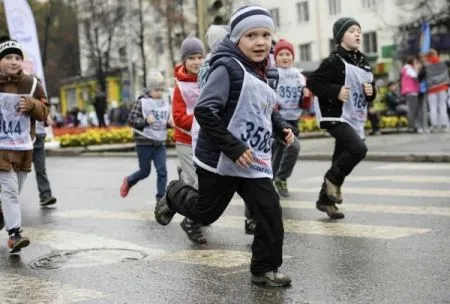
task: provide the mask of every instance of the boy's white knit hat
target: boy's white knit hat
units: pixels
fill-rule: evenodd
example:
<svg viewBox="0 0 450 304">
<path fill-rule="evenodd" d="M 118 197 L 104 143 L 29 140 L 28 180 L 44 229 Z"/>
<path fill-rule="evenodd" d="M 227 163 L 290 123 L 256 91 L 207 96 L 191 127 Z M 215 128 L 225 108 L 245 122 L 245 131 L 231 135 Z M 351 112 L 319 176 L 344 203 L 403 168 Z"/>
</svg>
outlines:
<svg viewBox="0 0 450 304">
<path fill-rule="evenodd" d="M 244 6 L 237 10 L 231 17 L 229 26 L 230 30 L 230 40 L 235 43 L 238 43 L 242 36 L 248 31 L 255 28 L 267 28 L 273 31 L 275 26 L 271 15 L 268 10 L 262 7 L 255 5 L 251 5 L 249 6 Z"/>
</svg>

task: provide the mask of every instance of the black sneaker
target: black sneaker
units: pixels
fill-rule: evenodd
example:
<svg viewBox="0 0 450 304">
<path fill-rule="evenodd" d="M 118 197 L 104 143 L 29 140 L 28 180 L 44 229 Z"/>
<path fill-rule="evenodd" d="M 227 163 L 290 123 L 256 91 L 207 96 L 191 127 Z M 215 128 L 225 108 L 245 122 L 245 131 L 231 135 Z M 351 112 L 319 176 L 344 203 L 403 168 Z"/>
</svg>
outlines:
<svg viewBox="0 0 450 304">
<path fill-rule="evenodd" d="M 8 246 L 10 249 L 9 253 L 12 254 L 20 252 L 22 248 L 26 247 L 30 244 L 30 240 L 27 238 L 22 236 L 21 234 L 21 230 L 17 229 L 14 229 L 14 232 L 10 232 L 10 236 L 8 242 Z"/>
<path fill-rule="evenodd" d="M 57 200 L 55 197 L 47 197 L 49 198 L 41 199 L 40 202 L 40 206 L 43 207 L 44 207 L 56 204 Z"/>
<path fill-rule="evenodd" d="M 316 202 L 316 206 L 317 210 L 324 212 L 331 218 L 334 219 L 340 219 L 345 217 L 344 213 L 340 212 L 338 206 L 337 208 L 335 204 L 331 204 L 328 202 L 325 204 L 319 200 Z"/>
<path fill-rule="evenodd" d="M 3 214 L 1 208 L 0 210 L 0 231 L 4 228 L 5 224 Z"/>
<path fill-rule="evenodd" d="M 260 276 L 252 275 L 251 279 L 254 284 L 271 286 L 272 287 L 281 287 L 290 285 L 292 279 L 288 276 L 276 271 L 270 271 Z"/>
<path fill-rule="evenodd" d="M 275 179 L 274 183 L 278 192 L 280 196 L 285 197 L 289 197 L 290 195 L 287 187 L 287 183 L 285 180 Z"/>
<path fill-rule="evenodd" d="M 181 228 L 187 233 L 189 239 L 196 244 L 203 244 L 207 243 L 207 239 L 206 238 L 203 234 L 201 227 L 201 223 L 195 223 L 191 221 L 186 218 L 184 218 L 184 219 L 180 224 Z"/>
<path fill-rule="evenodd" d="M 341 187 L 336 185 L 332 183 L 329 179 L 325 178 L 324 181 L 325 192 L 329 199 L 335 204 L 341 204 L 343 200 L 342 198 Z"/>
<path fill-rule="evenodd" d="M 245 233 L 249 235 L 254 235 L 256 230 L 256 220 L 252 219 L 246 219 L 245 222 Z"/>
<path fill-rule="evenodd" d="M 155 208 L 154 215 L 157 222 L 162 225 L 167 225 L 170 223 L 176 212 L 172 211 L 168 205 L 167 201 L 167 197 L 168 189 L 176 182 L 178 181 L 175 180 L 170 182 L 166 188 L 166 192 L 165 193 L 161 199 L 156 202 Z"/>
</svg>

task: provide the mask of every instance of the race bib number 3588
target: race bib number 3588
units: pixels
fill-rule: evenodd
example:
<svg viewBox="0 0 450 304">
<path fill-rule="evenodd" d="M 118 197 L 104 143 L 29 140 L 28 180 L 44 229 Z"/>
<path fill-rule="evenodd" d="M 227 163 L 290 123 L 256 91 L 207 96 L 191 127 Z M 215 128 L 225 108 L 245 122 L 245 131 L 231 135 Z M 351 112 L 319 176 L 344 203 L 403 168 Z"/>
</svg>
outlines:
<svg viewBox="0 0 450 304">
<path fill-rule="evenodd" d="M 246 128 L 245 132 L 241 136 L 241 140 L 250 144 L 251 148 L 257 151 L 261 151 L 267 153 L 270 151 L 272 143 L 272 136 L 271 131 L 267 130 L 261 126 L 256 127 L 253 122 L 246 122 Z"/>
</svg>

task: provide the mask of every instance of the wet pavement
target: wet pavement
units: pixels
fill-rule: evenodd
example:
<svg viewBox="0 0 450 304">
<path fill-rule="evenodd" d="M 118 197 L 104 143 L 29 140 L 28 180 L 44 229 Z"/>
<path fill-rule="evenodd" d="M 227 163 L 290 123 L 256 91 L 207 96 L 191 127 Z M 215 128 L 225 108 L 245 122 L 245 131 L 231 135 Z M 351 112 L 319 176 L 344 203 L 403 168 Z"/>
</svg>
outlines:
<svg viewBox="0 0 450 304">
<path fill-rule="evenodd" d="M 292 197 L 282 200 L 285 229 L 284 263 L 281 270 L 292 276 L 292 286 L 284 289 L 262 288 L 251 284 L 248 270 L 252 237 L 244 234 L 244 205 L 237 196 L 217 223 L 205 228 L 208 244 L 200 246 L 191 243 L 178 225 L 182 218 L 177 216 L 168 227 L 158 226 L 153 217 L 155 186 L 154 174 L 133 188 L 126 200 L 119 197 L 119 189 L 122 178 L 136 169 L 137 160 L 132 158 L 67 158 L 51 157 L 47 159 L 49 174 L 58 203 L 55 208 L 40 209 L 33 172 L 29 176 L 22 194 L 24 233 L 33 243 L 18 256 L 8 257 L 5 232 L 0 233 L 0 303 L 227 303 L 450 303 L 450 164 L 439 164 L 363 162 L 343 186 L 345 220 L 331 221 L 313 206 L 322 176 L 329 162 L 299 161 L 289 182 Z M 169 177 L 176 177 L 177 159 L 168 159 Z"/>
</svg>

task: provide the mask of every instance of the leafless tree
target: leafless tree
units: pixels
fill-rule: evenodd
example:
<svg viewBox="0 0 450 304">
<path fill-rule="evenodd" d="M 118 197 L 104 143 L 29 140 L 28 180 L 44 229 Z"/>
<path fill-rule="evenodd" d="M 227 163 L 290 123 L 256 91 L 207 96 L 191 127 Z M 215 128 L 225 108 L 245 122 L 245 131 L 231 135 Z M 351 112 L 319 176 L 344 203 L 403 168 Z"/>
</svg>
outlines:
<svg viewBox="0 0 450 304">
<path fill-rule="evenodd" d="M 103 91 L 106 91 L 106 78 L 111 68 L 110 64 L 112 59 L 113 41 L 116 37 L 117 31 L 121 27 L 125 16 L 126 10 L 122 1 L 115 1 L 115 2 L 100 0 L 83 0 L 78 4 L 79 21 L 82 26 L 84 36 L 89 52 L 89 58 L 90 62 L 94 68 L 97 80 Z"/>
</svg>

